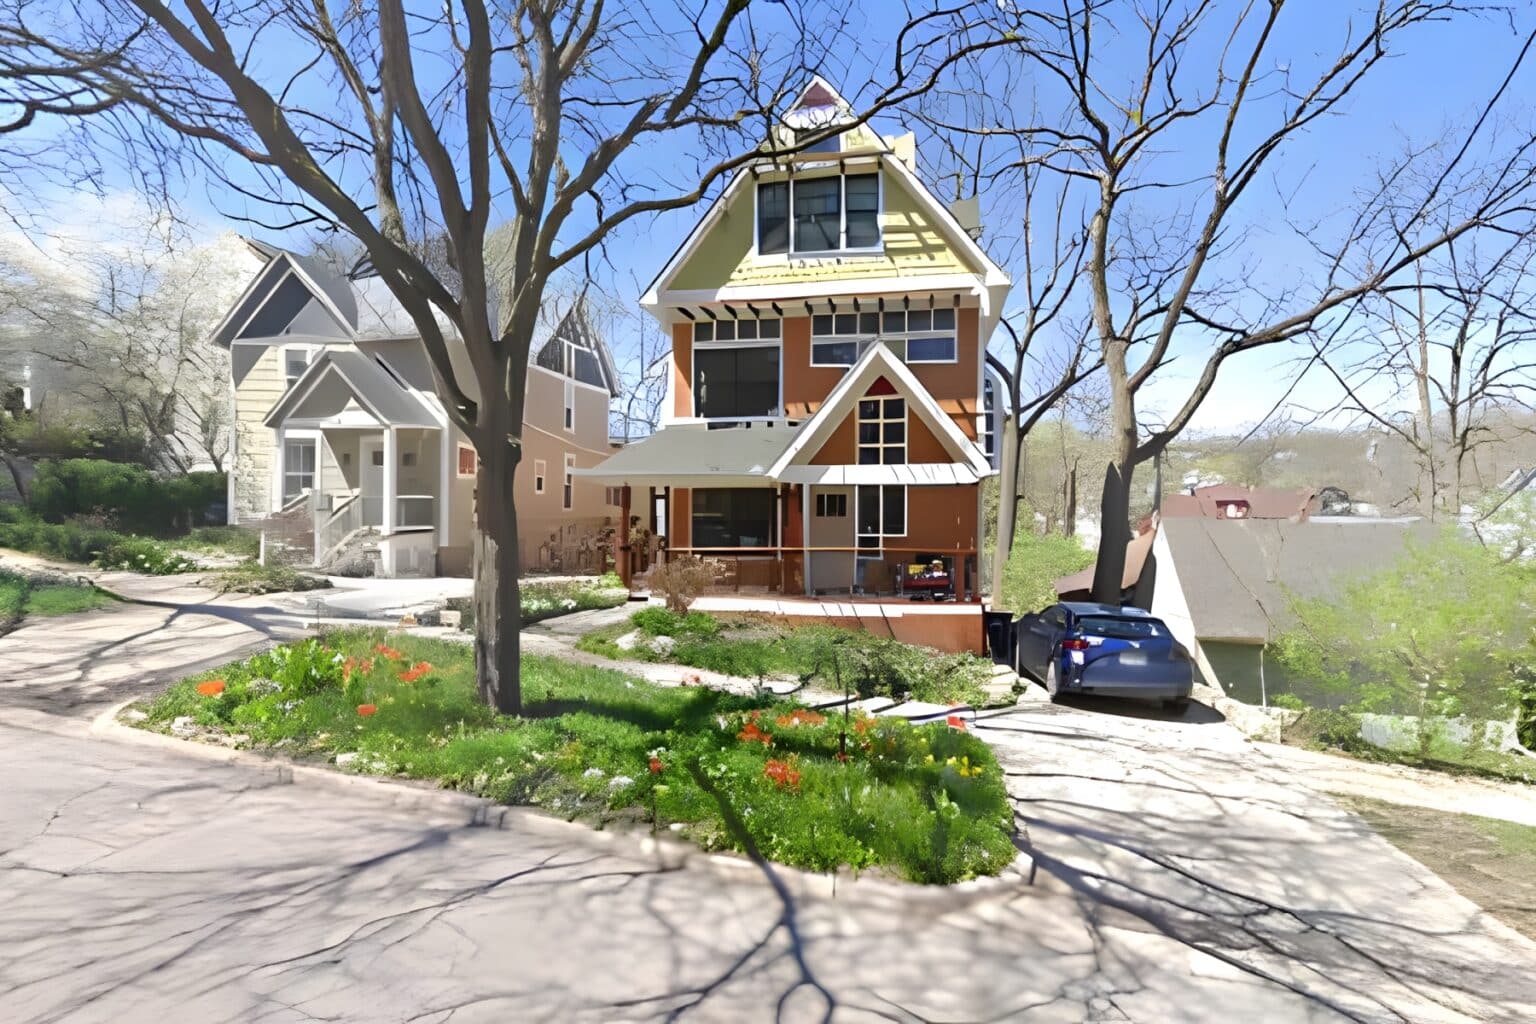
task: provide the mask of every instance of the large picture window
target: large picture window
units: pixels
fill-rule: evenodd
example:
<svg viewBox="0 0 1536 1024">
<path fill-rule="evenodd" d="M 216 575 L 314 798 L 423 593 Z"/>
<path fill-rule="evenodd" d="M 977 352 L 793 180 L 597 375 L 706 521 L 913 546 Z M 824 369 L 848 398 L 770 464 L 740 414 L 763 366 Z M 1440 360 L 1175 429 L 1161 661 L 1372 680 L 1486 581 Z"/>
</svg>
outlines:
<svg viewBox="0 0 1536 1024">
<path fill-rule="evenodd" d="M 884 537 L 906 535 L 907 494 L 905 485 L 860 485 L 856 494 L 858 547 L 880 549 Z"/>
<path fill-rule="evenodd" d="M 812 317 L 811 364 L 815 366 L 851 366 L 869 346 L 877 341 L 884 345 L 898 358 L 910 364 L 933 363 L 953 363 L 957 360 L 956 310 L 951 308 L 912 310 L 897 309 L 880 312 L 845 312 L 818 314 Z"/>
<path fill-rule="evenodd" d="M 862 399 L 858 404 L 858 464 L 863 465 L 886 465 L 906 463 L 906 432 L 907 420 L 905 400 L 899 397 Z"/>
<path fill-rule="evenodd" d="M 707 419 L 747 419 L 775 417 L 779 415 L 780 397 L 780 351 L 778 345 L 756 345 L 748 347 L 698 347 L 693 354 L 695 415 Z"/>
<path fill-rule="evenodd" d="M 692 496 L 692 545 L 696 548 L 738 548 L 771 547 L 776 545 L 776 494 L 772 488 L 739 488 L 735 489 L 694 489 Z"/>
<path fill-rule="evenodd" d="M 289 439 L 284 444 L 283 500 L 285 504 L 297 497 L 306 490 L 313 489 L 316 463 L 316 442 L 311 439 L 297 440 Z"/>
<path fill-rule="evenodd" d="M 880 219 L 881 192 L 878 173 L 804 177 L 785 182 L 761 183 L 757 189 L 757 222 L 759 254 L 815 253 L 878 249 L 882 242 Z"/>
</svg>

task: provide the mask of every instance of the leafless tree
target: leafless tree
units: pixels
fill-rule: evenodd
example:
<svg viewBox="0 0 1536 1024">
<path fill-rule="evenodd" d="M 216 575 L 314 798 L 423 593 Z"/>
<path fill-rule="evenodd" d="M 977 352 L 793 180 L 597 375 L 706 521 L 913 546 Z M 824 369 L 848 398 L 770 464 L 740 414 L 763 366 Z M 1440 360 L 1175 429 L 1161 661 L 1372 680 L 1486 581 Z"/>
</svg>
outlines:
<svg viewBox="0 0 1536 1024">
<path fill-rule="evenodd" d="M 546 286 L 557 273 L 594 257 L 612 233 L 641 216 L 695 204 L 725 177 L 753 159 L 813 144 L 847 126 L 795 134 L 772 129 L 810 71 L 851 47 L 841 5 L 804 0 L 748 13 L 748 0 L 707 3 L 614 4 L 598 0 L 453 0 L 427 13 L 387 0 L 376 5 L 334 5 L 324 0 L 262 0 L 235 7 L 198 1 L 107 0 L 107 17 L 149 30 L 89 79 L 148 113 L 160 127 L 196 143 L 203 162 L 231 190 L 267 207 L 273 227 L 331 225 L 359 240 L 379 274 L 410 313 L 430 357 L 447 413 L 479 449 L 478 522 L 474 547 L 477 675 L 482 698 L 508 713 L 520 712 L 517 528 L 512 482 L 520 457 L 527 356 Z M 962 2 L 912 15 L 901 31 L 882 83 L 866 91 L 858 122 L 920 94 L 962 54 L 1007 42 L 979 18 L 985 5 Z M 452 275 L 436 274 L 412 239 L 441 236 Z M 77 64 L 95 57 L 52 41 L 21 39 L 50 59 Z M 487 253 L 487 226 L 504 217 L 506 246 L 494 263 Z M 668 171 L 646 169 L 664 158 Z"/>
<path fill-rule="evenodd" d="M 1479 449 L 1504 440 L 1493 421 L 1507 421 L 1509 412 L 1536 410 L 1536 237 L 1502 234 L 1470 237 L 1414 264 L 1411 280 L 1389 284 L 1366 296 L 1328 336 L 1312 335 L 1313 358 L 1343 391 L 1340 409 L 1378 426 L 1410 447 L 1420 472 L 1416 489 L 1420 513 L 1431 520 L 1442 514 L 1459 515 L 1467 499 L 1466 480 Z"/>
<path fill-rule="evenodd" d="M 670 339 L 657 323 L 648 316 L 634 315 L 625 326 L 633 329 L 626 341 L 615 349 L 622 392 L 612 407 L 611 420 L 613 434 L 628 441 L 645 437 L 659 428 L 671 367 L 668 357 L 671 346 Z"/>
<path fill-rule="evenodd" d="M 1093 590 L 1096 600 L 1120 600 L 1133 470 L 1161 453 L 1199 411 L 1225 362 L 1237 354 L 1299 338 L 1357 299 L 1397 280 L 1420 260 L 1473 231 L 1528 219 L 1534 142 L 1528 134 L 1500 139 L 1504 155 L 1490 159 L 1481 144 L 1470 158 L 1484 120 L 1480 117 L 1454 160 L 1489 158 L 1477 195 L 1456 219 L 1441 216 L 1440 179 L 1415 197 L 1402 188 L 1408 166 L 1360 205 L 1333 244 L 1315 237 L 1319 264 L 1295 282 L 1258 291 L 1252 247 L 1245 243 L 1244 200 L 1278 168 L 1277 155 L 1323 118 L 1339 114 L 1346 98 L 1412 35 L 1465 12 L 1452 0 L 1394 0 L 1357 11 L 1319 11 L 1283 3 L 1070 0 L 1054 10 L 1005 3 L 998 10 L 1020 45 L 985 59 L 1020 63 L 1039 86 L 1023 96 L 1029 109 L 1017 111 L 1005 104 L 972 130 L 991 136 L 1005 133 L 1030 144 L 1014 163 L 1043 165 L 1089 198 L 1088 244 L 1082 273 L 1097 348 L 1103 359 L 1110 389 L 1114 452 L 1106 469 L 1101 509 L 1102 537 Z M 1138 415 L 1137 396 L 1176 356 L 1197 360 L 1198 372 L 1164 421 L 1148 429 Z M 1320 53 L 1277 52 L 1276 35 L 1303 20 Z M 1034 109 L 1055 105 L 1061 115 L 1038 119 Z M 1508 87 L 1514 70 L 1494 94 L 1495 103 Z"/>
</svg>

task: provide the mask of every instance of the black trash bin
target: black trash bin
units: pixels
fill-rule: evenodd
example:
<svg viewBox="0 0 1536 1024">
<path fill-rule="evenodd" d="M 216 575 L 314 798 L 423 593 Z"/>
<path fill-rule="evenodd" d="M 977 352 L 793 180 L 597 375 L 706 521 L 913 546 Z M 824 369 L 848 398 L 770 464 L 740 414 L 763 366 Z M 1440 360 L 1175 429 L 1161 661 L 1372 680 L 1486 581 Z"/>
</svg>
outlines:
<svg viewBox="0 0 1536 1024">
<path fill-rule="evenodd" d="M 1016 640 L 1016 635 L 1013 626 L 1013 614 L 1005 610 L 983 610 L 984 627 L 988 652 L 995 664 L 1013 665 Z"/>
</svg>

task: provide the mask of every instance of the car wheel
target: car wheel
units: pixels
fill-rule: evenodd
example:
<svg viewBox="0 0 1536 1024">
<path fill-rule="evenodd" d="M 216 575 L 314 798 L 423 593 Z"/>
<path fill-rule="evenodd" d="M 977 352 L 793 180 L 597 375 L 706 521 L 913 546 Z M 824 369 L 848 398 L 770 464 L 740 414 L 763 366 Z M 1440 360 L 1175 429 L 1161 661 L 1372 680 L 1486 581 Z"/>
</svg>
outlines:
<svg viewBox="0 0 1536 1024">
<path fill-rule="evenodd" d="M 1053 702 L 1060 699 L 1060 692 L 1055 659 L 1053 659 L 1047 664 L 1044 683 L 1048 694 Z"/>
<path fill-rule="evenodd" d="M 1162 707 L 1167 711 L 1181 715 L 1187 711 L 1191 703 L 1190 698 L 1180 698 L 1170 699 L 1162 701 Z"/>
</svg>

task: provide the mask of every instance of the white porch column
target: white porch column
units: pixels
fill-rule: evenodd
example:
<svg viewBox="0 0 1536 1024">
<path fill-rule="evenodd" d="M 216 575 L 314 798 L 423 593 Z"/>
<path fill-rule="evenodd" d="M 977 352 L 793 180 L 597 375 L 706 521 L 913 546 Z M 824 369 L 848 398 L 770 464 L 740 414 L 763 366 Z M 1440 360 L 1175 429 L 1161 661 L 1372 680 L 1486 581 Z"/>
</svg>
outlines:
<svg viewBox="0 0 1536 1024">
<path fill-rule="evenodd" d="M 398 462 L 396 429 L 391 426 L 384 429 L 383 434 L 382 515 L 381 534 L 387 537 L 395 531 L 396 521 Z"/>
<path fill-rule="evenodd" d="M 280 511 L 284 504 L 284 491 L 286 464 L 286 445 L 287 435 L 286 428 L 280 426 L 276 431 L 276 454 L 273 464 L 273 477 L 270 483 L 272 498 L 271 508 L 273 512 Z"/>
</svg>

